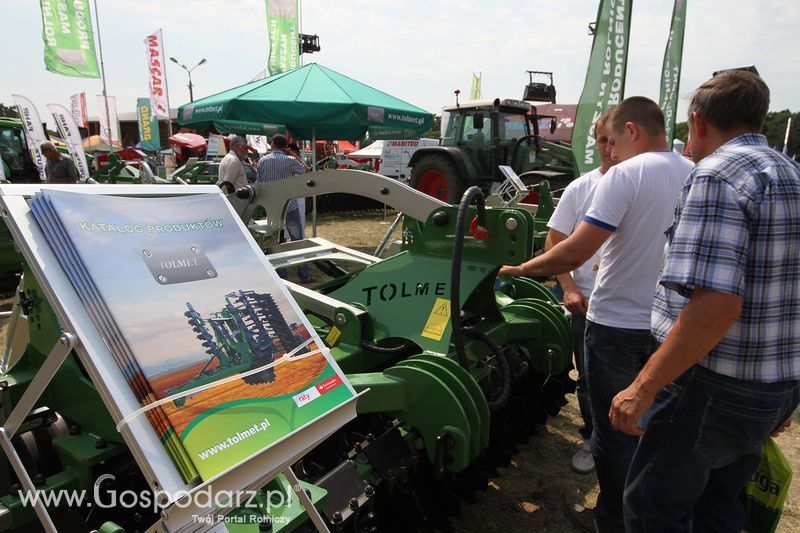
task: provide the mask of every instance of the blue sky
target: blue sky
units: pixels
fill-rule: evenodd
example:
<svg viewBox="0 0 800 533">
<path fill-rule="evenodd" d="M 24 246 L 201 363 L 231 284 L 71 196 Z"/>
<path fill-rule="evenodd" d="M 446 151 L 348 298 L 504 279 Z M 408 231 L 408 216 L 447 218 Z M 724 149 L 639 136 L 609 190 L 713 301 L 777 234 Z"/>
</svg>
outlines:
<svg viewBox="0 0 800 533">
<path fill-rule="evenodd" d="M 591 42 L 586 25 L 596 18 L 597 0 L 507 0 L 501 3 L 460 0 L 421 1 L 351 0 L 344 2 L 304 0 L 302 4 L 302 32 L 320 35 L 322 52 L 303 56 L 304 63 L 317 62 L 437 114 L 443 105 L 453 103 L 454 88 L 468 93 L 472 71 L 483 73 L 483 97 L 521 98 L 528 70 L 554 71 L 559 103 L 576 103 L 583 85 Z M 193 71 L 196 99 L 247 82 L 265 67 L 268 51 L 264 0 L 221 2 L 214 0 L 97 0 L 109 95 L 116 96 L 118 112 L 133 111 L 136 97 L 146 96 L 147 84 L 144 37 L 162 27 L 167 54 L 190 66 L 206 57 L 207 63 Z M 688 94 L 719 68 L 755 64 L 772 90 L 772 110 L 800 110 L 797 93 L 800 82 L 800 31 L 800 2 L 769 0 L 749 2 L 689 0 L 678 120 L 685 118 Z M 37 0 L 3 0 L 0 46 L 4 54 L 0 101 L 10 105 L 12 92 L 31 97 L 44 118 L 48 102 L 68 104 L 69 95 L 85 90 L 90 116 L 97 113 L 96 95 L 102 92 L 101 80 L 61 77 L 44 70 L 40 14 Z M 673 0 L 638 0 L 634 2 L 626 96 L 641 95 L 658 99 L 658 82 Z M 172 108 L 188 102 L 187 76 L 177 65 L 168 62 L 168 80 Z"/>
</svg>

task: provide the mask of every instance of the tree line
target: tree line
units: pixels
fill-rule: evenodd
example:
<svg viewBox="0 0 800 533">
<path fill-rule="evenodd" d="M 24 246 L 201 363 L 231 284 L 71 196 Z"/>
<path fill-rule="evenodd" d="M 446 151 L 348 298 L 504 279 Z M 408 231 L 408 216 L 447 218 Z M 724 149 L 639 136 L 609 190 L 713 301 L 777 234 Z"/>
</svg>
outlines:
<svg viewBox="0 0 800 533">
<path fill-rule="evenodd" d="M 782 152 L 784 143 L 788 118 L 792 116 L 792 122 L 787 149 L 787 153 L 791 156 L 800 156 L 800 113 L 792 113 L 790 110 L 786 109 L 781 111 L 771 112 L 767 114 L 764 126 L 762 133 L 766 136 L 768 145 Z M 688 126 L 687 122 L 681 122 L 676 124 L 675 131 L 675 138 L 683 140 L 685 143 L 688 139 Z"/>
</svg>

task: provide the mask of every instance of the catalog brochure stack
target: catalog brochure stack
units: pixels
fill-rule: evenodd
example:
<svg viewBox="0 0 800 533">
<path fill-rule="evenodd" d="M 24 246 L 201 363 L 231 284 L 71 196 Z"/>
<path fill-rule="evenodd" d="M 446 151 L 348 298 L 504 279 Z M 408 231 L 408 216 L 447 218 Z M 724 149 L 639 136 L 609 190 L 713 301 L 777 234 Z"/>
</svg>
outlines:
<svg viewBox="0 0 800 533">
<path fill-rule="evenodd" d="M 125 415 L 120 427 L 138 415 L 147 417 L 185 481 L 215 477 L 317 419 L 354 396 L 352 388 L 272 268 L 221 195 L 205 194 L 153 198 L 121 197 L 44 189 L 30 200 L 31 209 L 82 302 L 142 409 Z"/>
</svg>

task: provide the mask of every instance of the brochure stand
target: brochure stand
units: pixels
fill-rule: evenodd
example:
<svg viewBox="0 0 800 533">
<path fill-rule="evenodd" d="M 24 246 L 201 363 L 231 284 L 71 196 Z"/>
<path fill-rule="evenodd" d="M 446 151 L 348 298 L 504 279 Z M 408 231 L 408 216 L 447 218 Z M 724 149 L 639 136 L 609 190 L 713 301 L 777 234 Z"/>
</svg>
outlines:
<svg viewBox="0 0 800 533">
<path fill-rule="evenodd" d="M 141 407 L 88 314 L 42 231 L 35 220 L 26 199 L 44 188 L 38 185 L 0 185 L 0 210 L 24 258 L 40 284 L 60 323 L 64 332 L 0 431 L 0 443 L 26 491 L 36 489 L 11 443 L 11 439 L 73 347 L 112 418 L 117 423 Z M 357 395 L 350 399 L 286 436 L 266 450 L 254 455 L 205 482 L 184 483 L 173 463 L 146 417 L 135 417 L 121 427 L 120 432 L 151 489 L 165 496 L 161 519 L 147 531 L 160 532 L 219 530 L 218 526 L 200 526 L 202 517 L 224 513 L 231 507 L 200 507 L 190 498 L 195 491 L 203 489 L 232 492 L 257 489 L 282 472 L 286 475 L 314 524 L 322 531 L 328 531 L 321 517 L 301 488 L 289 466 L 356 416 Z M 217 186 L 103 185 L 64 185 L 47 188 L 84 193 L 144 197 L 208 194 L 221 194 Z M 39 499 L 34 509 L 47 531 L 55 531 L 55 526 Z M 245 226 L 239 221 L 239 231 L 246 232 Z M 178 495 L 182 497 L 170 500 L 169 495 Z"/>
</svg>

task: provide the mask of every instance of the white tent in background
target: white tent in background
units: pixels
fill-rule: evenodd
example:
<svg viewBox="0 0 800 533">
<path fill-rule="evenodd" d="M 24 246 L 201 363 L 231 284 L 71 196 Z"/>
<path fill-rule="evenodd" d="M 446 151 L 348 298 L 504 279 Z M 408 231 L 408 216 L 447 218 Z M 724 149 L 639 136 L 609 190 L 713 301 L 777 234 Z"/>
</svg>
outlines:
<svg viewBox="0 0 800 533">
<path fill-rule="evenodd" d="M 354 152 L 347 154 L 347 157 L 353 159 L 377 159 L 382 157 L 384 141 L 382 140 L 378 140 L 366 147 Z"/>
</svg>

